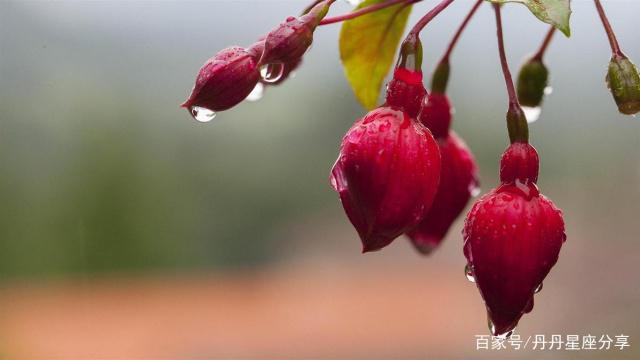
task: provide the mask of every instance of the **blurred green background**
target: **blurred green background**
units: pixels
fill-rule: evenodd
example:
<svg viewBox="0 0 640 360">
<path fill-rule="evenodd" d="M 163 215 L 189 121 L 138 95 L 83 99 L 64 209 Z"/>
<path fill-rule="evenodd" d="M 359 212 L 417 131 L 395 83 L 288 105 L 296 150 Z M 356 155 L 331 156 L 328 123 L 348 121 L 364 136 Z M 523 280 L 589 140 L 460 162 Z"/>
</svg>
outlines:
<svg viewBox="0 0 640 360">
<path fill-rule="evenodd" d="M 464 282 L 459 220 L 440 250 L 428 259 L 420 258 L 402 238 L 380 253 L 361 256 L 359 241 L 328 182 L 329 170 L 337 155 L 340 139 L 353 121 L 364 114 L 350 90 L 340 66 L 337 43 L 339 24 L 320 28 L 297 76 L 276 88 L 268 88 L 262 101 L 243 103 L 207 124 L 196 123 L 179 104 L 187 97 L 201 63 L 221 49 L 234 44 L 247 46 L 291 13 L 298 13 L 305 1 L 220 1 L 1 1 L 0 10 L 0 280 L 6 286 L 109 276 L 254 273 L 284 266 L 293 270 L 325 265 L 346 271 L 352 267 L 381 268 L 403 263 L 419 268 L 427 283 L 432 271 L 449 271 Z M 565 211 L 568 239 L 532 315 L 551 321 L 529 330 L 626 333 L 636 338 L 640 333 L 640 291 L 636 273 L 640 251 L 637 216 L 640 205 L 640 119 L 619 115 L 604 82 L 610 49 L 591 1 L 573 1 L 572 38 L 556 37 L 546 56 L 554 92 L 546 98 L 541 119 L 531 126 L 531 137 L 541 156 L 540 189 Z M 465 138 L 480 164 L 483 193 L 497 184 L 498 158 L 508 143 L 505 124 L 506 96 L 496 50 L 494 19 L 489 7 L 484 5 L 468 28 L 453 56 L 450 95 L 456 108 L 454 129 Z M 505 6 L 506 45 L 513 72 L 537 46 L 548 28 L 519 5 Z M 624 50 L 636 63 L 640 62 L 640 33 L 637 26 L 640 2 L 619 0 L 603 2 Z M 428 27 L 423 36 L 427 75 L 472 2 L 457 1 Z M 472 300 L 482 313 L 481 299 L 473 287 L 462 283 Z M 415 7 L 410 23 L 433 4 L 429 0 Z M 350 10 L 345 1 L 332 8 L 332 15 Z M 483 334 L 483 323 L 473 329 Z"/>
</svg>

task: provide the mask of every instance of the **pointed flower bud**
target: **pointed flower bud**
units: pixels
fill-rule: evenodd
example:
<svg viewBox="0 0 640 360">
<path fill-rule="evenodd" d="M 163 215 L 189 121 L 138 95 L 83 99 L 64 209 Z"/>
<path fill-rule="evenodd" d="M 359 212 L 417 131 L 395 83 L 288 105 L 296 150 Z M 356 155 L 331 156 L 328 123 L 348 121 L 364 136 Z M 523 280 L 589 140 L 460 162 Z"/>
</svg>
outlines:
<svg viewBox="0 0 640 360">
<path fill-rule="evenodd" d="M 226 110 L 238 104 L 248 96 L 259 81 L 260 75 L 258 67 L 258 57 L 256 53 L 240 47 L 231 47 L 221 51 L 205 63 L 198 73 L 195 85 L 189 97 L 181 106 L 186 108 L 193 112 L 193 107 L 201 107 L 215 112 Z"/>
<path fill-rule="evenodd" d="M 388 107 L 380 107 L 370 112 L 362 119 L 357 121 L 343 138 L 340 154 L 332 170 L 331 179 L 332 185 L 339 195 L 347 216 L 360 235 L 364 252 L 379 250 L 389 244 L 397 237 L 417 225 L 431 205 L 436 192 L 440 174 L 440 155 L 435 141 L 428 130 L 409 116 L 406 112 Z"/>
<path fill-rule="evenodd" d="M 437 193 L 431 208 L 417 227 L 406 234 L 418 251 L 424 254 L 429 254 L 441 243 L 452 224 L 465 208 L 469 200 L 478 189 L 478 169 L 473 156 L 462 139 L 449 129 L 452 118 L 452 109 L 448 97 L 443 93 L 433 92 L 427 96 L 428 100 L 423 104 L 418 120 L 431 130 L 437 142 L 441 155 L 441 177 Z"/>
<path fill-rule="evenodd" d="M 640 76 L 637 67 L 625 56 L 616 55 L 610 60 L 606 81 L 617 105 L 620 113 L 628 115 L 633 115 L 640 112 Z"/>
<path fill-rule="evenodd" d="M 424 254 L 429 254 L 441 243 L 451 226 L 465 208 L 470 198 L 478 191 L 478 169 L 474 157 L 462 139 L 457 136 L 452 130 L 445 138 L 436 139 L 441 155 L 441 171 L 439 187 L 431 209 L 426 214 L 424 218 L 414 230 L 408 232 L 408 236 L 418 251 Z"/>
<path fill-rule="evenodd" d="M 508 335 L 515 328 L 523 314 L 532 311 L 534 294 L 539 291 L 546 276 L 557 261 L 561 247 L 566 238 L 562 213 L 552 202 L 541 194 L 536 185 L 538 170 L 538 154 L 531 145 L 523 142 L 516 142 L 507 149 L 502 157 L 500 175 L 502 184 L 481 198 L 472 208 L 466 218 L 464 229 L 464 253 L 468 261 L 467 276 L 475 282 L 485 302 L 491 330 L 494 335 Z"/>
<path fill-rule="evenodd" d="M 545 89 L 548 85 L 548 79 L 549 73 L 547 68 L 541 60 L 535 57 L 526 62 L 521 68 L 517 80 L 517 94 L 521 105 L 528 107 L 535 108 L 541 105 L 545 93 Z"/>
<path fill-rule="evenodd" d="M 387 104 L 370 112 L 362 119 L 356 122 L 343 139 L 339 158 L 334 165 L 331 176 L 331 184 L 339 194 L 346 213 L 359 234 L 363 245 L 363 252 L 378 250 L 386 246 L 403 233 L 417 225 L 432 204 L 437 188 L 440 175 L 440 155 L 435 141 L 429 130 L 416 121 L 412 114 L 417 112 L 422 98 L 410 94 L 425 94 L 421 73 L 400 64 L 387 88 Z"/>
<path fill-rule="evenodd" d="M 327 0 L 320 3 L 313 7 L 310 11 L 303 15 L 298 17 L 289 17 L 266 36 L 265 45 L 260 64 L 265 65 L 279 63 L 292 63 L 299 60 L 309 48 L 313 40 L 313 33 L 320 21 L 324 18 L 328 11 L 332 1 Z"/>
</svg>

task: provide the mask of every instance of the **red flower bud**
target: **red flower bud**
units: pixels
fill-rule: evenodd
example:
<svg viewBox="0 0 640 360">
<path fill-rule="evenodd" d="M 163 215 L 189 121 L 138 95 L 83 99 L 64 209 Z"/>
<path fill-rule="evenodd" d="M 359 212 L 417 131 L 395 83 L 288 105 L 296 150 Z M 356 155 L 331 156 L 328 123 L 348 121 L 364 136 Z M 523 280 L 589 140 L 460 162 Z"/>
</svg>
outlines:
<svg viewBox="0 0 640 360">
<path fill-rule="evenodd" d="M 478 189 L 478 169 L 473 156 L 462 139 L 457 136 L 452 130 L 445 138 L 436 138 L 441 156 L 441 171 L 439 187 L 432 206 L 418 226 L 407 234 L 418 251 L 424 254 L 428 254 L 439 245 L 447 233 L 452 224 L 465 208 L 469 200 Z"/>
<path fill-rule="evenodd" d="M 440 173 L 440 156 L 436 143 L 428 129 L 415 121 L 404 111 L 385 106 L 373 110 L 362 119 L 356 122 L 343 138 L 340 154 L 332 170 L 331 179 L 332 186 L 338 192 L 345 211 L 351 222 L 359 233 L 363 246 L 363 252 L 378 250 L 391 243 L 395 238 L 417 225 L 431 205 L 436 192 Z"/>
<path fill-rule="evenodd" d="M 516 142 L 508 148 L 502 158 L 500 176 L 503 182 L 500 186 L 484 196 L 475 204 L 467 216 L 464 228 L 464 252 L 468 262 L 467 275 L 474 279 L 485 303 L 493 335 L 507 335 L 513 330 L 524 313 L 528 313 L 533 308 L 533 296 L 540 288 L 544 279 L 556 262 L 562 245 L 566 238 L 562 213 L 550 200 L 540 194 L 536 185 L 538 162 L 538 157 L 534 148 L 526 143 Z"/>
<path fill-rule="evenodd" d="M 307 13 L 299 17 L 289 17 L 266 36 L 264 51 L 260 63 L 264 65 L 280 63 L 281 64 L 292 63 L 300 59 L 308 49 L 312 43 L 313 39 L 313 32 L 327 12 L 331 2 L 325 1 L 315 6 Z"/>
<path fill-rule="evenodd" d="M 236 105 L 246 98 L 259 81 L 260 75 L 258 67 L 258 57 L 252 52 L 240 47 L 231 47 L 221 51 L 206 62 L 199 72 L 194 87 L 190 96 L 181 106 L 187 108 L 196 118 L 198 110 L 193 107 L 203 108 L 214 112 L 226 110 Z"/>
<path fill-rule="evenodd" d="M 435 138 L 442 138 L 448 135 L 452 118 L 452 107 L 446 93 L 431 92 L 425 100 L 420 111 L 418 118 L 420 122 L 430 129 Z"/>
</svg>

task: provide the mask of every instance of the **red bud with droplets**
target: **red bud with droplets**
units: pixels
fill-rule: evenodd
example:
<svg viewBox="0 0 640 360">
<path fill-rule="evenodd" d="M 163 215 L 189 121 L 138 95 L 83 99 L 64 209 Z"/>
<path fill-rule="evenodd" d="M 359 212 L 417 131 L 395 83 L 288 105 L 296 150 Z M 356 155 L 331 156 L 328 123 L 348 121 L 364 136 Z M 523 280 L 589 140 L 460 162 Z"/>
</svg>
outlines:
<svg viewBox="0 0 640 360">
<path fill-rule="evenodd" d="M 418 226 L 407 234 L 418 251 L 424 254 L 429 254 L 441 243 L 454 221 L 458 218 L 477 189 L 479 184 L 478 177 L 478 169 L 474 157 L 464 142 L 452 130 L 445 138 L 436 138 L 441 156 L 441 169 L 439 186 L 432 206 Z"/>
<path fill-rule="evenodd" d="M 347 215 L 359 234 L 363 245 L 363 252 L 375 251 L 387 246 L 396 238 L 417 225 L 431 206 L 436 192 L 440 175 L 440 156 L 436 142 L 428 129 L 416 121 L 410 114 L 412 104 L 407 104 L 405 97 L 393 95 L 403 93 L 413 93 L 412 86 L 422 87 L 422 83 L 417 84 L 405 82 L 403 73 L 388 85 L 387 104 L 368 113 L 365 117 L 354 124 L 343 139 L 339 157 L 332 170 L 331 179 L 332 186 L 339 193 L 341 201 Z"/>
<path fill-rule="evenodd" d="M 547 275 L 557 261 L 561 247 L 566 238 L 562 213 L 552 202 L 541 194 L 536 185 L 538 173 L 538 156 L 536 150 L 526 142 L 514 142 L 505 152 L 502 158 L 500 171 L 501 185 L 484 196 L 476 203 L 467 215 L 463 232 L 464 236 L 464 253 L 468 262 L 468 267 L 485 302 L 493 335 L 509 334 L 515 328 L 523 314 L 530 312 L 533 307 L 533 298 Z"/>
<path fill-rule="evenodd" d="M 327 13 L 332 2 L 334 1 L 323 1 L 315 6 L 307 13 L 298 17 L 289 17 L 277 27 L 266 35 L 264 50 L 260 63 L 264 65 L 275 63 L 291 64 L 299 60 L 309 48 L 313 41 L 313 33 L 319 23 Z"/>
<path fill-rule="evenodd" d="M 252 91 L 260 79 L 258 64 L 259 55 L 257 56 L 256 52 L 239 47 L 231 47 L 221 51 L 205 63 L 198 73 L 195 85 L 189 97 L 181 106 L 190 109 L 195 106 L 204 108 L 214 111 L 221 111 L 229 109 L 244 100 Z"/>
</svg>

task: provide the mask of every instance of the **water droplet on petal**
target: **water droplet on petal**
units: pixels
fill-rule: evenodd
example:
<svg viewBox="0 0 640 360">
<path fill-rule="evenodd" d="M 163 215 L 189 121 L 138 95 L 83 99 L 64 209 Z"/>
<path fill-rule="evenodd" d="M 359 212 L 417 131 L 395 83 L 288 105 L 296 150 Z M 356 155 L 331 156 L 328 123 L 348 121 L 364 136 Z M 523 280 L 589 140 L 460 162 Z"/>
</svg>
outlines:
<svg viewBox="0 0 640 360">
<path fill-rule="evenodd" d="M 481 191 L 481 189 L 475 181 L 470 184 L 468 189 L 470 194 L 472 197 L 476 197 L 480 195 Z"/>
<path fill-rule="evenodd" d="M 475 283 L 474 269 L 472 265 L 468 264 L 466 264 L 465 269 L 465 275 L 468 281 Z"/>
<path fill-rule="evenodd" d="M 505 339 L 507 339 L 514 333 L 516 329 L 515 327 L 512 329 L 504 333 L 498 334 L 500 333 L 496 333 L 496 328 L 495 326 L 489 317 L 487 317 L 488 325 L 488 327 L 492 335 L 493 333 L 496 338 Z"/>
<path fill-rule="evenodd" d="M 260 73 L 262 80 L 268 83 L 274 83 L 281 79 L 284 73 L 285 67 L 282 62 L 273 62 L 275 63 L 264 64 L 260 69 Z"/>
<path fill-rule="evenodd" d="M 544 93 L 545 95 L 549 95 L 553 93 L 553 88 L 550 86 L 546 86 L 544 89 Z"/>
<path fill-rule="evenodd" d="M 540 283 L 536 288 L 534 291 L 534 293 L 538 293 L 542 290 L 543 286 L 543 283 Z"/>
<path fill-rule="evenodd" d="M 197 106 L 193 106 L 190 110 L 192 117 L 197 121 L 202 123 L 206 123 L 209 122 L 215 118 L 217 114 L 213 111 L 209 109 L 202 107 Z"/>
<path fill-rule="evenodd" d="M 541 107 L 531 107 L 523 106 L 522 109 L 524 113 L 528 123 L 532 123 L 538 120 L 541 114 Z"/>
<path fill-rule="evenodd" d="M 263 97 L 264 93 L 264 85 L 261 83 L 257 83 L 253 90 L 251 92 L 245 99 L 246 100 L 252 102 L 258 101 Z"/>
</svg>

